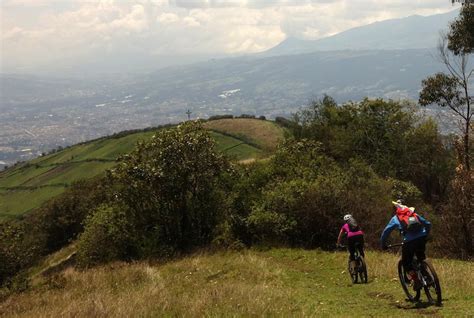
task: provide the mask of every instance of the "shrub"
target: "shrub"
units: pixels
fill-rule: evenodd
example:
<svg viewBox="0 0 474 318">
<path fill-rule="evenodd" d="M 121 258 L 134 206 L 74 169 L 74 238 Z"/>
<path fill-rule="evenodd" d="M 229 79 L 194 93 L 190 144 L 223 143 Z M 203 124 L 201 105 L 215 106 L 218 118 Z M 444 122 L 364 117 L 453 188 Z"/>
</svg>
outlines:
<svg viewBox="0 0 474 318">
<path fill-rule="evenodd" d="M 293 128 L 295 124 L 294 122 L 284 117 L 278 116 L 275 118 L 275 122 L 281 126 L 287 128 Z"/>
<path fill-rule="evenodd" d="M 208 120 L 210 121 L 214 120 L 227 119 L 232 119 L 235 117 L 231 114 L 226 114 L 222 115 L 214 115 L 209 117 Z"/>
<path fill-rule="evenodd" d="M 115 201 L 119 204 L 127 207 L 127 212 L 136 222 L 137 231 L 141 233 L 138 254 L 141 257 L 171 252 L 175 249 L 179 251 L 209 243 L 213 238 L 215 229 L 226 210 L 224 196 L 220 189 L 219 178 L 229 166 L 225 158 L 216 152 L 214 139 L 198 123 L 188 122 L 172 129 L 160 131 L 147 142 L 140 143 L 134 152 L 124 158 L 118 167 L 110 172 L 110 184 L 115 186 L 110 190 L 115 193 Z"/>
<path fill-rule="evenodd" d="M 255 115 L 247 114 L 242 114 L 238 117 L 240 118 L 244 118 L 255 119 L 256 117 Z"/>
<path fill-rule="evenodd" d="M 78 243 L 77 261 L 79 266 L 86 267 L 108 262 L 112 260 L 121 259 L 126 259 L 136 254 L 137 235 L 135 226 L 127 213 L 125 207 L 112 206 L 103 205 L 95 210 L 94 213 L 87 218 L 84 232 L 80 236 Z"/>
<path fill-rule="evenodd" d="M 465 258 L 474 257 L 474 251 L 474 172 L 458 169 L 456 176 L 452 182 L 451 187 L 450 195 L 447 203 L 443 206 L 441 218 L 441 228 L 436 237 L 438 247 L 443 251 L 459 257 Z"/>
<path fill-rule="evenodd" d="M 245 219 L 253 242 L 265 241 L 309 247 L 322 247 L 327 248 L 333 246 L 344 214 L 351 213 L 357 218 L 366 231 L 368 242 L 373 246 L 377 245 L 380 232 L 390 217 L 390 184 L 375 174 L 371 168 L 362 161 L 352 160 L 347 165 L 340 165 L 321 153 L 317 142 L 305 140 L 288 140 L 280 147 L 275 155 L 267 165 L 266 183 L 255 198 L 251 207 L 251 212 Z"/>
</svg>

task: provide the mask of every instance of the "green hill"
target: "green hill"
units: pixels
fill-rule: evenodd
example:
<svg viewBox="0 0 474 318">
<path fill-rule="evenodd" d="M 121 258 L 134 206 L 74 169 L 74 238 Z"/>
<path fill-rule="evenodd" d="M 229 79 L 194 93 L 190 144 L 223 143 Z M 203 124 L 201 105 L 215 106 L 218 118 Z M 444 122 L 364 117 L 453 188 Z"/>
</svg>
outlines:
<svg viewBox="0 0 474 318">
<path fill-rule="evenodd" d="M 368 251 L 367 256 L 369 283 L 352 285 L 346 270 L 347 252 L 325 252 L 318 250 L 284 249 L 272 249 L 267 251 L 248 250 L 240 252 L 202 253 L 161 264 L 139 262 L 130 264 L 116 263 L 84 271 L 67 268 L 63 271 L 36 281 L 35 285 L 25 293 L 13 295 L 0 304 L 0 316 L 31 317 L 143 317 L 184 316 L 195 317 L 210 316 L 214 317 L 231 316 L 271 316 L 354 317 L 367 316 L 378 317 L 393 316 L 414 317 L 422 315 L 465 317 L 472 315 L 472 306 L 474 302 L 474 285 L 471 279 L 474 263 L 453 260 L 437 259 L 432 260 L 440 278 L 444 295 L 444 307 L 430 306 L 426 303 L 414 304 L 406 302 L 397 277 L 396 267 L 397 257 L 393 254 Z"/>
<path fill-rule="evenodd" d="M 0 172 L 0 219 L 18 216 L 28 212 L 37 207 L 49 199 L 63 192 L 66 187 L 75 181 L 91 178 L 102 174 L 105 170 L 113 167 L 118 157 L 133 150 L 136 143 L 140 140 L 150 139 L 156 130 L 150 130 L 108 137 L 72 146 L 55 153 L 41 157 Z M 282 138 L 283 132 L 275 123 L 259 120 L 226 120 L 226 125 L 238 121 L 238 125 L 234 125 L 243 131 L 237 134 L 234 128 L 235 137 L 225 132 L 221 133 L 216 129 L 210 132 L 212 136 L 216 141 L 218 150 L 228 155 L 235 160 L 243 160 L 252 159 L 262 156 L 263 150 L 268 141 L 264 136 L 272 133 L 273 138 Z M 220 120 L 215 120 L 209 128 L 219 124 Z M 254 133 L 260 129 L 260 135 Z"/>
<path fill-rule="evenodd" d="M 232 119 L 224 119 L 209 121 L 204 124 L 205 127 L 214 131 L 220 133 L 240 139 L 241 139 L 262 149 L 271 151 L 275 149 L 278 143 L 283 139 L 284 129 L 273 122 L 269 121 L 247 118 L 236 118 Z"/>
</svg>

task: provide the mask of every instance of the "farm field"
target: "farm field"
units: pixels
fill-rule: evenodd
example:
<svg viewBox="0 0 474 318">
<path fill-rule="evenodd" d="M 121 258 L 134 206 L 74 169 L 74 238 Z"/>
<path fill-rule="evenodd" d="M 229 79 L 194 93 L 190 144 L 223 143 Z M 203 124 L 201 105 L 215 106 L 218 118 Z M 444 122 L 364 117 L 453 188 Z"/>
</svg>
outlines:
<svg viewBox="0 0 474 318">
<path fill-rule="evenodd" d="M 63 192 L 66 187 L 78 180 L 87 179 L 99 176 L 116 164 L 117 158 L 132 151 L 139 140 L 146 140 L 152 137 L 156 130 L 152 130 L 144 132 L 136 132 L 119 137 L 113 136 L 75 145 L 54 153 L 23 163 L 0 172 L 0 220 L 15 217 L 27 213 L 53 197 Z M 272 122 L 244 119 L 225 120 L 224 126 L 230 124 L 236 136 L 224 132 L 220 133 L 217 129 L 212 128 L 211 135 L 216 141 L 217 150 L 227 155 L 234 161 L 253 160 L 268 155 L 268 135 L 279 133 L 281 138 L 283 138 L 282 130 Z M 221 127 L 220 120 L 216 120 L 212 124 Z M 235 129 L 242 129 L 242 132 L 237 134 Z M 262 133 L 257 134 L 259 127 Z M 236 121 L 239 124 L 231 124 Z M 277 141 L 272 139 L 272 143 Z"/>
</svg>

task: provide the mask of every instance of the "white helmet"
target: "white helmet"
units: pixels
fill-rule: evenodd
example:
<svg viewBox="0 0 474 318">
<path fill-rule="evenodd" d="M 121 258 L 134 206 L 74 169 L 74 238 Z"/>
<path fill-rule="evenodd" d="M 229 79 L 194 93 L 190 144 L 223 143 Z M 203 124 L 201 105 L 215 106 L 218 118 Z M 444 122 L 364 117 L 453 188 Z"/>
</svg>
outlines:
<svg viewBox="0 0 474 318">
<path fill-rule="evenodd" d="M 346 222 L 352 218 L 352 215 L 348 214 L 344 216 L 343 219 L 345 222 Z"/>
</svg>

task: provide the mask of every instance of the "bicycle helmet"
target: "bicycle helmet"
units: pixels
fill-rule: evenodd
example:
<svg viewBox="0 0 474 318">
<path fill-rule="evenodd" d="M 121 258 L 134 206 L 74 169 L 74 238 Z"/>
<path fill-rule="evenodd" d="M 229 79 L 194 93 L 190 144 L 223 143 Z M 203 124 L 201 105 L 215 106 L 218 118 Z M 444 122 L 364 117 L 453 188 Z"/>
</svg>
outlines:
<svg viewBox="0 0 474 318">
<path fill-rule="evenodd" d="M 352 217 L 352 215 L 348 214 L 344 216 L 343 219 L 345 222 L 349 221 Z"/>
</svg>

